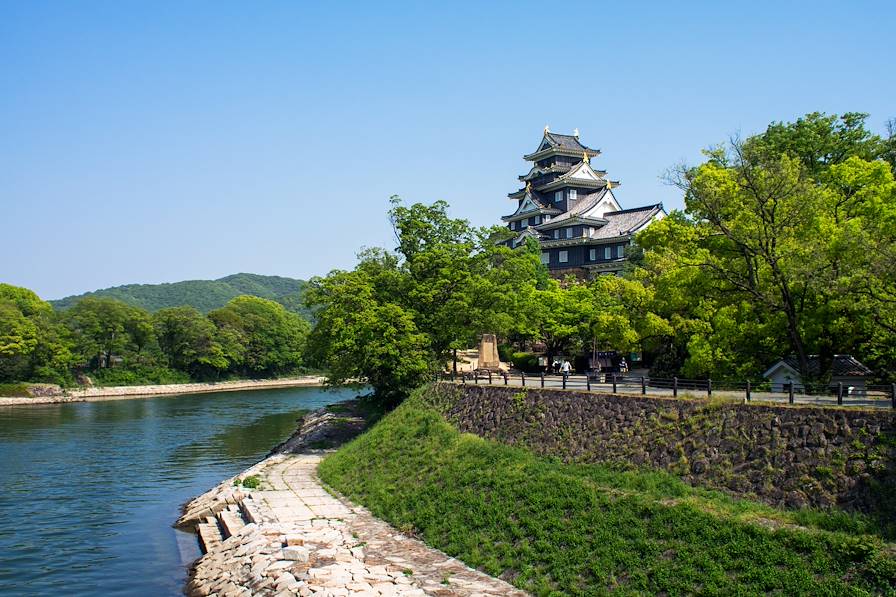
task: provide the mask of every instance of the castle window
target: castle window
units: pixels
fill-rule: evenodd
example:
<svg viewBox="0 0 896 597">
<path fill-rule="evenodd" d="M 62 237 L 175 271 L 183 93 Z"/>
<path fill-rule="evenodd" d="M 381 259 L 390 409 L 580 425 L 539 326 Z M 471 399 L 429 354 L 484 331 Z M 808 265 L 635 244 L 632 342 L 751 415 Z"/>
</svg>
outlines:
<svg viewBox="0 0 896 597">
<path fill-rule="evenodd" d="M 568 194 L 568 199 L 571 201 L 575 201 L 577 198 L 577 190 L 575 189 L 569 189 Z"/>
<path fill-rule="evenodd" d="M 541 256 L 541 263 L 545 265 L 548 265 L 550 260 L 550 256 L 548 252 L 542 252 L 540 258 Z"/>
<path fill-rule="evenodd" d="M 589 260 L 592 261 L 596 261 L 597 257 L 596 256 L 596 249 L 590 249 L 589 252 Z"/>
<path fill-rule="evenodd" d="M 566 233 L 566 238 L 568 239 L 572 238 L 573 234 L 573 230 L 571 227 L 565 229 Z"/>
<path fill-rule="evenodd" d="M 613 247 L 611 246 L 606 246 L 604 249 L 604 259 L 608 260 L 613 258 Z"/>
<path fill-rule="evenodd" d="M 563 196 L 563 192 L 561 191 L 557 191 L 555 192 L 554 203 L 558 203 L 562 202 Z"/>
<path fill-rule="evenodd" d="M 555 229 L 553 235 L 554 239 L 559 239 L 560 230 L 559 229 Z"/>
<path fill-rule="evenodd" d="M 559 251 L 558 257 L 559 257 L 558 261 L 561 263 L 565 263 L 568 262 L 568 251 Z"/>
</svg>

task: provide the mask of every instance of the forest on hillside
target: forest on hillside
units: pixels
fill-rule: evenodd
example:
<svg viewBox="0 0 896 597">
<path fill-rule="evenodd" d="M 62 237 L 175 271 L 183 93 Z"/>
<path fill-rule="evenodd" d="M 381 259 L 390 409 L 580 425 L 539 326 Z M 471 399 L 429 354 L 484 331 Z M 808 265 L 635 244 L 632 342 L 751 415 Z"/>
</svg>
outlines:
<svg viewBox="0 0 896 597">
<path fill-rule="evenodd" d="M 85 297 L 104 297 L 116 299 L 130 305 L 139 307 L 151 313 L 166 308 L 182 306 L 192 306 L 203 314 L 222 307 L 230 300 L 241 295 L 249 295 L 272 300 L 281 304 L 289 311 L 308 316 L 302 297 L 308 282 L 293 278 L 245 273 L 238 273 L 214 280 L 193 280 L 170 283 L 152 284 L 129 284 L 71 296 L 49 302 L 57 309 L 67 309 Z"/>
</svg>

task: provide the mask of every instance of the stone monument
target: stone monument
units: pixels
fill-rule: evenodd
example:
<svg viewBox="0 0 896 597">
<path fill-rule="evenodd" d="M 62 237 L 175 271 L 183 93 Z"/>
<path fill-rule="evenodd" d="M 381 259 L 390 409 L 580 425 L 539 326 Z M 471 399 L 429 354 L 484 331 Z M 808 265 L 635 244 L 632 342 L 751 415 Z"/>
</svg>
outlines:
<svg viewBox="0 0 896 597">
<path fill-rule="evenodd" d="M 485 369 L 495 371 L 500 371 L 500 360 L 497 348 L 497 340 L 495 334 L 483 334 L 480 340 L 479 346 L 478 369 Z"/>
</svg>

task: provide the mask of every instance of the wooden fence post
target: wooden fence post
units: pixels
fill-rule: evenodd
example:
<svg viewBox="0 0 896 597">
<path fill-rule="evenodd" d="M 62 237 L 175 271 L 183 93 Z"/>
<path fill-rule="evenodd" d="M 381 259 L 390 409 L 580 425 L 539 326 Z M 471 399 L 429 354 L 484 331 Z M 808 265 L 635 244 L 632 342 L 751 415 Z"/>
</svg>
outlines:
<svg viewBox="0 0 896 597">
<path fill-rule="evenodd" d="M 677 397 L 678 393 L 678 379 L 677 377 L 673 377 L 673 397 Z"/>
<path fill-rule="evenodd" d="M 794 384 L 791 380 L 788 384 L 788 400 L 789 404 L 793 404 L 794 402 Z"/>
<path fill-rule="evenodd" d="M 707 393 L 708 397 L 711 397 L 712 393 L 712 382 L 711 378 L 707 378 Z"/>
<path fill-rule="evenodd" d="M 746 401 L 750 403 L 751 397 L 751 384 L 750 380 L 746 380 Z"/>
<path fill-rule="evenodd" d="M 478 376 L 478 372 L 474 371 L 474 383 L 478 385 L 478 380 L 479 380 Z"/>
<path fill-rule="evenodd" d="M 612 374 L 612 390 L 614 394 L 617 392 L 617 378 L 616 373 Z"/>
<path fill-rule="evenodd" d="M 843 384 L 842 382 L 838 382 L 837 395 L 837 404 L 842 406 L 843 402 Z"/>
<path fill-rule="evenodd" d="M 505 386 L 508 385 L 508 374 L 507 372 L 503 372 L 504 384 Z"/>
<path fill-rule="evenodd" d="M 641 376 L 641 393 L 642 395 L 646 395 L 646 380 L 644 376 Z"/>
<path fill-rule="evenodd" d="M 525 387 L 525 371 L 521 372 L 521 378 L 522 386 Z"/>
<path fill-rule="evenodd" d="M 492 373 L 489 369 L 488 374 L 488 382 L 490 386 L 492 383 Z"/>
<path fill-rule="evenodd" d="M 541 388 L 544 388 L 545 386 L 545 375 L 543 371 L 542 370 L 540 377 L 540 382 Z"/>
<path fill-rule="evenodd" d="M 586 386 L 588 391 L 591 391 L 591 376 L 587 374 L 586 375 Z"/>
</svg>

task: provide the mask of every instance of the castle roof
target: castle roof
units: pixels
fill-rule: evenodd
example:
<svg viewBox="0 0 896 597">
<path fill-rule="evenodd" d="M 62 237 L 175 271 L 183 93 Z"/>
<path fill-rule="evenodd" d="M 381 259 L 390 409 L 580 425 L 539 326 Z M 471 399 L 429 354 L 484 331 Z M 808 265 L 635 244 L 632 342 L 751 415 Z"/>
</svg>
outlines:
<svg viewBox="0 0 896 597">
<path fill-rule="evenodd" d="M 606 225 L 596 230 L 592 238 L 613 238 L 632 234 L 649 222 L 658 214 L 664 211 L 662 203 L 657 204 L 605 213 L 604 217 L 607 221 Z"/>
<path fill-rule="evenodd" d="M 531 161 L 550 155 L 559 153 L 569 155 L 581 154 L 585 153 L 590 157 L 594 157 L 600 154 L 600 150 L 596 150 L 580 143 L 577 135 L 567 135 L 549 132 L 545 130 L 543 138 L 537 150 L 530 154 L 524 156 L 524 159 Z"/>
</svg>

